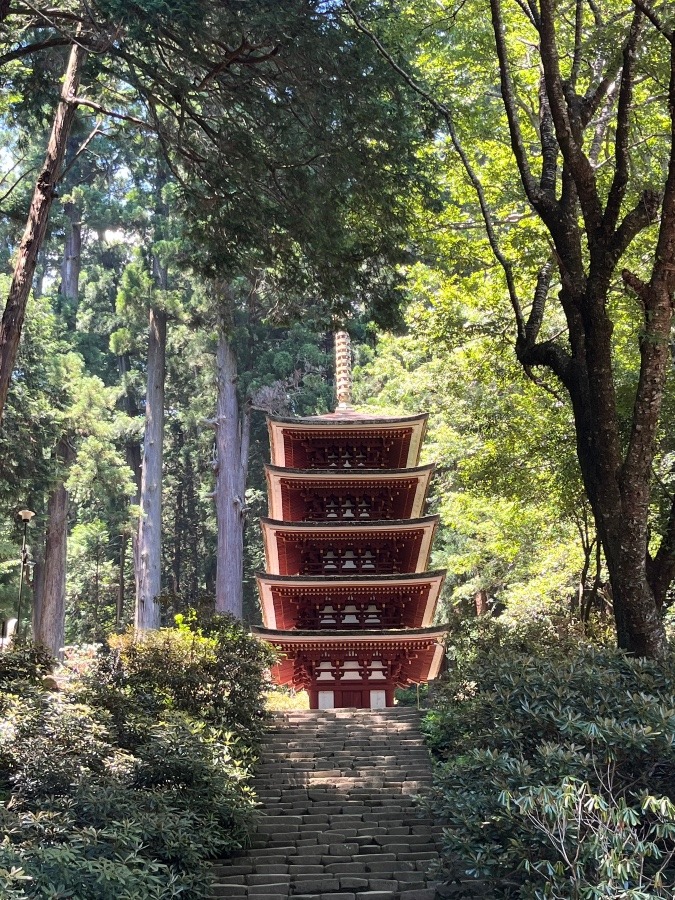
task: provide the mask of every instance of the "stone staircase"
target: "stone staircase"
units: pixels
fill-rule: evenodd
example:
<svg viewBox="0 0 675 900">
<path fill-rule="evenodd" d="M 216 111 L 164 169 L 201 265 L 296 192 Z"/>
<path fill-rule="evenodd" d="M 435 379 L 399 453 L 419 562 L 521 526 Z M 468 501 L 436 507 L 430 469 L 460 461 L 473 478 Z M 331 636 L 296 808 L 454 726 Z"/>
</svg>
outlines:
<svg viewBox="0 0 675 900">
<path fill-rule="evenodd" d="M 213 898 L 255 898 L 259 900 L 431 900 L 436 896 L 435 884 L 428 872 L 437 858 L 441 829 L 418 812 L 413 798 L 431 783 L 430 761 L 419 730 L 420 713 L 405 707 L 373 711 L 349 709 L 276 713 L 254 782 L 262 807 L 262 815 L 250 850 L 246 855 L 214 865 L 215 881 L 210 893 Z"/>
</svg>

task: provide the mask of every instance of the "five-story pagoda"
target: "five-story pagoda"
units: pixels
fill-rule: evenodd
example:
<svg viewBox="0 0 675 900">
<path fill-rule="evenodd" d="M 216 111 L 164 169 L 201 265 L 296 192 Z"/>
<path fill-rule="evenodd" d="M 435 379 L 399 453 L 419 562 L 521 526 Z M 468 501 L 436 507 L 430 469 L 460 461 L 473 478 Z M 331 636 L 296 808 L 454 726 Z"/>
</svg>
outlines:
<svg viewBox="0 0 675 900">
<path fill-rule="evenodd" d="M 273 669 L 274 681 L 308 691 L 311 708 L 377 708 L 394 705 L 394 688 L 431 680 L 438 674 L 444 654 L 445 628 L 431 626 L 445 572 L 426 570 L 438 517 L 422 515 L 433 466 L 418 466 L 427 414 L 397 418 L 372 418 L 351 409 L 351 354 L 347 332 L 338 332 L 336 339 L 336 375 L 338 406 L 334 414 L 292 419 L 268 418 L 272 463 L 266 467 L 270 517 L 262 520 L 267 572 L 258 575 L 264 626 L 253 631 L 282 651 L 282 659 Z"/>
</svg>

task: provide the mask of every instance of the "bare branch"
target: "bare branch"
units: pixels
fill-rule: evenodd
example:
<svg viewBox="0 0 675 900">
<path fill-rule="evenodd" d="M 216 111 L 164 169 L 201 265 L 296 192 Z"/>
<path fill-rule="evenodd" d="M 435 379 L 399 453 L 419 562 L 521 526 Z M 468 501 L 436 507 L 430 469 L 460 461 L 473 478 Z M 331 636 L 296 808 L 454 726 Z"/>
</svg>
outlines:
<svg viewBox="0 0 675 900">
<path fill-rule="evenodd" d="M 569 83 L 571 88 L 576 91 L 576 86 L 580 70 L 582 55 L 583 17 L 583 9 L 585 0 L 576 0 L 575 13 L 575 33 L 573 59 Z"/>
<path fill-rule="evenodd" d="M 19 47 L 0 56 L 0 66 L 17 59 L 25 57 L 49 48 L 64 46 L 68 46 L 71 40 L 64 37 L 59 37 L 37 42 Z"/>
<path fill-rule="evenodd" d="M 648 189 L 643 192 L 637 205 L 627 213 L 614 234 L 608 248 L 615 264 L 619 260 L 632 241 L 640 231 L 657 221 L 662 199 L 661 193 Z"/>
<path fill-rule="evenodd" d="M 616 226 L 628 182 L 629 148 L 629 118 L 632 105 L 633 93 L 634 69 L 638 43 L 642 22 L 642 13 L 635 9 L 626 43 L 623 50 L 623 65 L 620 79 L 615 140 L 615 170 L 603 217 L 603 226 L 606 236 L 611 235 Z"/>
<path fill-rule="evenodd" d="M 647 576 L 657 602 L 661 606 L 665 598 L 667 590 L 675 578 L 675 499 L 672 500 L 666 529 L 658 549 L 654 557 L 648 555 L 647 562 Z"/>
<path fill-rule="evenodd" d="M 540 187 L 535 180 L 530 168 L 517 114 L 517 105 L 507 53 L 505 33 L 500 0 L 490 0 L 493 26 L 499 63 L 501 91 L 508 122 L 512 148 L 526 195 L 531 204 L 549 225 L 556 212 L 555 204 L 541 192 Z"/>
<path fill-rule="evenodd" d="M 634 484 L 641 478 L 646 478 L 651 468 L 669 358 L 668 343 L 673 317 L 673 294 L 675 290 L 675 178 L 675 40 L 670 46 L 669 112 L 670 116 L 670 156 L 661 212 L 659 232 L 649 286 L 643 295 L 645 307 L 645 325 L 640 347 L 641 358 L 639 380 L 634 402 L 632 426 L 621 474 L 624 494 L 628 485 Z"/>
<path fill-rule="evenodd" d="M 549 259 L 544 265 L 539 272 L 535 289 L 533 301 L 525 330 L 525 335 L 528 345 L 532 346 L 537 340 L 543 320 L 545 308 L 554 267 L 553 260 Z"/>
<path fill-rule="evenodd" d="M 558 171 L 558 146 L 555 135 L 555 131 L 550 108 L 543 78 L 540 82 L 540 124 L 539 128 L 542 151 L 542 167 L 540 181 L 540 188 L 544 194 L 554 200 L 556 188 Z"/>
<path fill-rule="evenodd" d="M 638 297 L 642 304 L 644 309 L 646 294 L 648 290 L 648 284 L 646 283 L 628 269 L 624 269 L 621 273 L 621 277 L 625 285 Z"/>
<path fill-rule="evenodd" d="M 66 98 L 67 102 L 74 105 L 89 108 L 107 117 L 128 122 L 149 131 L 155 131 L 155 128 L 146 121 L 136 117 L 110 110 L 100 104 L 84 98 L 71 95 Z"/>
<path fill-rule="evenodd" d="M 89 145 L 97 136 L 105 133 L 101 128 L 100 124 L 98 121 L 94 128 L 83 142 L 75 153 L 67 166 L 63 168 L 59 180 L 62 181 L 67 173 L 71 170 L 78 158 L 85 152 Z"/>
<path fill-rule="evenodd" d="M 0 204 L 6 200 L 13 192 L 18 185 L 29 175 L 36 171 L 36 167 L 32 167 L 19 176 L 11 186 L 0 198 Z"/>
<path fill-rule="evenodd" d="M 602 211 L 594 171 L 589 161 L 583 152 L 580 141 L 581 137 L 575 133 L 575 126 L 571 119 L 561 74 L 556 38 L 556 17 L 553 0 L 541 0 L 541 57 L 544 69 L 545 82 L 558 142 L 566 164 L 572 174 L 590 242 L 592 243 L 602 221 Z M 499 0 L 492 0 L 493 5 Z"/>
</svg>

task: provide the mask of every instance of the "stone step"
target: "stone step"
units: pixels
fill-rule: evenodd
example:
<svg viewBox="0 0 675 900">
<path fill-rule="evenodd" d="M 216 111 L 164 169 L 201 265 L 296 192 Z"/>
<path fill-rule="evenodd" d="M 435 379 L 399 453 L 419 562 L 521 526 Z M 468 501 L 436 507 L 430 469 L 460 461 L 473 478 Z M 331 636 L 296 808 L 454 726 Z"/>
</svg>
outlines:
<svg viewBox="0 0 675 900">
<path fill-rule="evenodd" d="M 420 712 L 397 708 L 374 712 L 363 710 L 307 711 L 275 714 L 254 784 L 260 803 L 260 816 L 248 854 L 214 865 L 211 897 L 253 898 L 260 900 L 430 900 L 436 894 L 434 876 L 428 871 L 438 857 L 442 829 L 417 806 L 416 795 L 425 791 L 431 783 L 430 759 L 419 730 Z"/>
</svg>

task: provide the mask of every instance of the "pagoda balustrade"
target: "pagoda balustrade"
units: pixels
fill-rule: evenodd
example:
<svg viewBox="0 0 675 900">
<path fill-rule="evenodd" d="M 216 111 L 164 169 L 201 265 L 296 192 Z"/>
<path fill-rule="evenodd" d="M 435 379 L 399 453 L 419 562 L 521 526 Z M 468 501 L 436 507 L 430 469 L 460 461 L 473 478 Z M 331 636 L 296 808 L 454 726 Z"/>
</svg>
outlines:
<svg viewBox="0 0 675 900">
<path fill-rule="evenodd" d="M 394 604 L 373 603 L 367 600 L 356 599 L 349 602 L 341 603 L 334 601 L 329 604 L 311 607 L 300 603 L 297 619 L 297 627 L 303 629 L 340 628 L 357 628 L 402 627 L 402 613 L 407 603 L 403 599 Z"/>
<path fill-rule="evenodd" d="M 301 564 L 300 575 L 350 575 L 361 574 L 382 575 L 397 574 L 403 571 L 397 545 L 392 541 L 380 541 L 377 545 L 364 547 L 359 545 L 329 548 L 310 546 L 304 547 L 301 554 Z"/>
<path fill-rule="evenodd" d="M 325 655 L 303 651 L 295 655 L 295 673 L 294 680 L 297 687 L 305 689 L 335 682 L 395 682 L 400 681 L 406 662 L 417 654 L 394 650 L 390 653 L 380 653 L 378 657 L 368 654 L 360 654 L 356 657 L 352 656 L 334 656 L 330 659 L 326 659 Z"/>
<path fill-rule="evenodd" d="M 354 493 L 341 496 L 333 492 L 315 490 L 303 494 L 302 498 L 305 504 L 303 518 L 307 521 L 325 521 L 338 520 L 342 521 L 385 520 L 394 518 L 394 498 L 391 492 L 383 490 L 376 493 Z"/>
<path fill-rule="evenodd" d="M 325 442 L 315 441 L 304 441 L 302 446 L 306 454 L 308 468 L 333 469 L 348 469 L 353 468 L 376 469 L 387 467 L 387 455 L 392 446 L 392 442 L 382 438 L 367 443 L 356 443 L 349 439 L 333 440 Z"/>
</svg>

